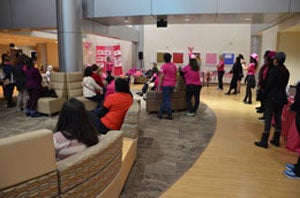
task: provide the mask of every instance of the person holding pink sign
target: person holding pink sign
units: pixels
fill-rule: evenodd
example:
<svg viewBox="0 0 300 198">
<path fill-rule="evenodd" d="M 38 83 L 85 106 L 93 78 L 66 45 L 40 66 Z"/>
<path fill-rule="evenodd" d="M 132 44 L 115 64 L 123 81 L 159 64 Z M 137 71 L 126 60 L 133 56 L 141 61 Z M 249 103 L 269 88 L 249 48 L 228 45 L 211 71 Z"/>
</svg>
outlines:
<svg viewBox="0 0 300 198">
<path fill-rule="evenodd" d="M 113 67 L 113 63 L 109 55 L 106 59 L 106 71 L 108 76 L 111 76 L 112 71 Z"/>
</svg>

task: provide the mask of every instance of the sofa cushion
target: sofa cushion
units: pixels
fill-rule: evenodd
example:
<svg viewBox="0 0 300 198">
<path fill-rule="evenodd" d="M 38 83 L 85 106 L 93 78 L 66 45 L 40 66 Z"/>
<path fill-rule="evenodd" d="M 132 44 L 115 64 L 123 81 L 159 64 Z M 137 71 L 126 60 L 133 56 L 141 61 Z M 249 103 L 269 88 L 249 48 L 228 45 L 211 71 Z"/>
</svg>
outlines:
<svg viewBox="0 0 300 198">
<path fill-rule="evenodd" d="M 81 89 L 83 88 L 81 80 L 80 82 L 67 83 L 67 88 L 68 90 Z"/>
<path fill-rule="evenodd" d="M 45 129 L 42 130 L 34 131 L 0 139 L 0 162 L 1 166 L 0 171 L 0 189 L 1 189 L 29 180 L 56 170 L 56 165 L 55 152 L 53 144 L 52 131 Z"/>
<path fill-rule="evenodd" d="M 59 178 L 60 178 L 60 191 L 63 195 L 63 197 L 73 197 L 75 194 L 79 197 L 94 197 L 102 191 L 107 187 L 117 174 L 121 168 L 122 152 L 122 139 L 123 139 L 121 131 L 110 131 L 107 135 L 103 136 L 99 143 L 97 145 L 90 147 L 83 151 L 63 160 L 57 162 Z"/>
<path fill-rule="evenodd" d="M 64 72 L 53 72 L 50 77 L 52 83 L 53 82 L 57 82 L 64 83 L 66 81 L 66 77 Z"/>
<path fill-rule="evenodd" d="M 84 103 L 85 107 L 86 110 L 90 111 L 95 109 L 98 105 L 98 103 L 94 101 L 88 99 L 83 96 L 76 96 L 78 97 L 74 97 Z"/>
<path fill-rule="evenodd" d="M 56 113 L 60 111 L 65 100 L 63 98 L 59 98 L 43 97 L 44 98 L 39 98 L 37 106 L 37 111 L 44 114 L 51 115 Z"/>
<path fill-rule="evenodd" d="M 81 72 L 69 72 L 71 73 L 66 73 L 66 81 L 67 83 L 78 82 L 82 82 L 83 78 L 83 73 Z"/>
<path fill-rule="evenodd" d="M 77 97 L 78 96 L 82 96 L 83 94 L 82 88 L 80 89 L 76 89 L 68 90 L 70 89 L 67 90 L 68 94 L 68 98 Z"/>
<path fill-rule="evenodd" d="M 162 92 L 150 91 L 148 91 L 147 94 L 146 107 L 146 111 L 149 112 L 158 112 L 162 103 Z M 184 91 L 174 91 L 172 94 L 171 98 L 172 102 L 172 110 L 183 110 L 187 109 L 187 106 L 185 98 L 186 92 Z"/>
</svg>

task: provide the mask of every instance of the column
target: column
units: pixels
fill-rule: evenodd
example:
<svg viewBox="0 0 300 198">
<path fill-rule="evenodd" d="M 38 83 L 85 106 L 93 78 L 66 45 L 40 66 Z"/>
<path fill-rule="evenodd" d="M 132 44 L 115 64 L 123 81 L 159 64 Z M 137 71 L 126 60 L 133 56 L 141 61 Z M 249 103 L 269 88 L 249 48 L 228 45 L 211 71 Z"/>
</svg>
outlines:
<svg viewBox="0 0 300 198">
<path fill-rule="evenodd" d="M 56 0 L 57 20 L 58 39 L 58 43 L 59 49 L 58 48 L 59 58 L 59 63 L 60 71 L 65 72 L 70 72 L 81 71 L 83 66 L 83 60 L 82 37 L 81 25 L 82 13 L 82 0 Z"/>
</svg>

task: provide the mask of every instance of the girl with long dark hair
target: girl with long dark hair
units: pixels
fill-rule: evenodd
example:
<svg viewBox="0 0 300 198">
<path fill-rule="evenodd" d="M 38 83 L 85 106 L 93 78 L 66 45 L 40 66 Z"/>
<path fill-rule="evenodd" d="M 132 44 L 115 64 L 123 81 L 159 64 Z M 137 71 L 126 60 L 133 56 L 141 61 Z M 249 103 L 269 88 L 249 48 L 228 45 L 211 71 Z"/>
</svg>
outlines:
<svg viewBox="0 0 300 198">
<path fill-rule="evenodd" d="M 189 64 L 182 69 L 182 73 L 184 74 L 184 78 L 186 86 L 186 100 L 188 108 L 188 112 L 187 115 L 192 116 L 196 115 L 197 110 L 199 106 L 200 100 L 200 94 L 202 86 L 202 84 L 200 76 L 201 75 L 199 65 L 196 59 L 196 57 L 192 56 L 191 55 L 189 62 Z M 194 104 L 192 104 L 192 98 L 194 98 Z"/>
<path fill-rule="evenodd" d="M 56 158 L 59 160 L 66 158 L 72 155 L 81 151 L 90 146 L 92 146 L 98 143 L 98 135 L 97 131 L 92 122 L 82 102 L 75 98 L 72 98 L 65 102 L 61 110 L 55 130 L 56 132 L 53 136 L 56 153 Z"/>
</svg>

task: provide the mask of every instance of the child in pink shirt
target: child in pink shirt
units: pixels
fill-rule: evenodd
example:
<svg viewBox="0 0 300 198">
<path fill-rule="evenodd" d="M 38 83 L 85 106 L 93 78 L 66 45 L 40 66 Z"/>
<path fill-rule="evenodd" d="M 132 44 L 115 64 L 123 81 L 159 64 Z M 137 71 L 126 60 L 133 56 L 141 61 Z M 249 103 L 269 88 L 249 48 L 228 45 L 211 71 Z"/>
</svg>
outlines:
<svg viewBox="0 0 300 198">
<path fill-rule="evenodd" d="M 115 93 L 115 84 L 114 77 L 112 76 L 108 76 L 106 80 L 108 84 L 107 85 L 105 95 L 105 99 L 106 99 L 108 95 Z"/>
</svg>

